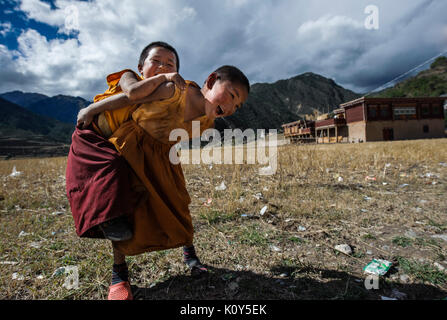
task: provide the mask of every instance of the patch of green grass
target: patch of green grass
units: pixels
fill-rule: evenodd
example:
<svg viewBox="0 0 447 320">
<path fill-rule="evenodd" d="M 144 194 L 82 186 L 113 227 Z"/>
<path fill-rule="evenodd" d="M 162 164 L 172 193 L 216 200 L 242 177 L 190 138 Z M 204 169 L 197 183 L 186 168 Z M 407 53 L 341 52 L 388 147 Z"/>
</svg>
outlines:
<svg viewBox="0 0 447 320">
<path fill-rule="evenodd" d="M 429 225 L 436 227 L 443 231 L 447 229 L 447 225 L 446 224 L 442 224 L 435 221 L 431 219 L 429 219 Z"/>
<path fill-rule="evenodd" d="M 440 248 L 441 248 L 437 241 L 434 239 L 428 239 L 420 238 L 416 238 L 415 241 L 416 244 L 422 246 L 434 246 Z"/>
<path fill-rule="evenodd" d="M 268 241 L 268 240 L 261 231 L 259 231 L 254 227 L 250 227 L 252 228 L 245 229 L 240 236 L 240 242 L 244 244 L 246 244 L 254 246 L 261 246 L 263 247 L 267 245 Z"/>
<path fill-rule="evenodd" d="M 236 218 L 236 214 L 232 213 L 227 213 L 216 210 L 209 210 L 211 211 L 201 212 L 199 217 L 205 220 L 210 224 L 214 224 L 227 222 L 235 219 Z"/>
<path fill-rule="evenodd" d="M 365 257 L 365 253 L 364 253 L 360 251 L 357 251 L 353 253 L 352 256 L 356 258 L 361 258 Z"/>
<path fill-rule="evenodd" d="M 421 263 L 403 258 L 398 256 L 398 262 L 401 269 L 406 273 L 413 276 L 418 279 L 427 282 L 434 284 L 443 284 L 447 282 L 447 274 L 443 272 L 438 270 L 429 264 L 425 263 Z"/>
<path fill-rule="evenodd" d="M 365 240 L 374 240 L 377 238 L 373 235 L 371 234 L 368 234 L 364 235 L 361 237 Z"/>
<path fill-rule="evenodd" d="M 412 244 L 412 240 L 410 238 L 398 236 L 398 237 L 393 238 L 393 241 L 392 239 L 393 244 L 403 247 L 406 247 L 411 245 Z"/>
<path fill-rule="evenodd" d="M 301 238 L 294 236 L 292 236 L 288 238 L 289 241 L 299 244 L 305 243 L 305 240 Z"/>
</svg>

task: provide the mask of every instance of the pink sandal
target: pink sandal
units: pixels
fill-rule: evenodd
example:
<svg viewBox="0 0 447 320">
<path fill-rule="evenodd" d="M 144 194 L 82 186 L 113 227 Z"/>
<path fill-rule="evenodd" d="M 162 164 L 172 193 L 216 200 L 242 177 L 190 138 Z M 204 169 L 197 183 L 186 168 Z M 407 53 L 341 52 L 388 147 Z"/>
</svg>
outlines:
<svg viewBox="0 0 447 320">
<path fill-rule="evenodd" d="M 124 281 L 110 286 L 109 289 L 108 300 L 133 300 L 133 297 L 129 282 L 128 281 Z"/>
</svg>

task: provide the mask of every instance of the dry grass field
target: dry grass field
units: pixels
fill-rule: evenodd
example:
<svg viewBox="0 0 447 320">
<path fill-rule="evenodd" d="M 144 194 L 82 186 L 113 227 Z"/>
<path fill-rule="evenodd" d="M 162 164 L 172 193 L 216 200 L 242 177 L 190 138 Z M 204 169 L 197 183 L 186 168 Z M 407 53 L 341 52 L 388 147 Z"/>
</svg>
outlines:
<svg viewBox="0 0 447 320">
<path fill-rule="evenodd" d="M 192 202 L 190 206 L 195 228 L 195 242 L 200 259 L 211 268 L 209 274 L 197 277 L 192 276 L 182 262 L 181 248 L 128 257 L 132 288 L 136 299 L 378 299 L 382 296 L 401 299 L 446 299 L 447 293 L 447 256 L 447 139 L 333 145 L 285 145 L 278 148 L 278 170 L 274 176 L 257 175 L 258 165 L 183 165 Z M 65 192 L 65 174 L 66 158 L 0 160 L 0 299 L 106 299 L 111 273 L 112 257 L 110 243 L 103 240 L 79 239 L 76 235 Z M 380 280 L 378 289 L 365 289 L 363 268 L 374 258 L 380 258 L 393 262 L 393 267 Z M 63 266 L 77 266 L 79 271 L 79 289 L 63 288 L 65 276 L 54 271 Z M 354 250 L 348 256 L 333 249 L 338 244 L 347 244 Z M 23 174 L 10 176 L 14 166 Z M 226 186 L 226 190 L 215 190 L 223 181 Z M 262 216 L 259 211 L 266 206 L 267 210 Z"/>
</svg>

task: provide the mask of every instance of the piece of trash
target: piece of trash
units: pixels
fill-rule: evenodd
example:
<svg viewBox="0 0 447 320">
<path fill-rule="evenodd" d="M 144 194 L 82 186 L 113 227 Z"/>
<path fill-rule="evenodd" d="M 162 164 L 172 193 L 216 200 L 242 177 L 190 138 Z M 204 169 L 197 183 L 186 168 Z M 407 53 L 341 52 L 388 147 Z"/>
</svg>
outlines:
<svg viewBox="0 0 447 320">
<path fill-rule="evenodd" d="M 406 173 L 402 173 L 401 172 L 400 177 L 407 177 L 407 174 Z"/>
<path fill-rule="evenodd" d="M 12 261 L 0 261 L 0 264 L 3 265 L 14 265 L 18 264 L 18 262 Z"/>
<path fill-rule="evenodd" d="M 215 186 L 215 190 L 220 191 L 226 190 L 226 186 L 224 181 L 223 181 L 220 186 L 216 187 Z"/>
<path fill-rule="evenodd" d="M 384 275 L 388 272 L 392 265 L 392 262 L 380 259 L 374 259 L 363 268 L 364 272 L 370 274 L 383 276 Z"/>
<path fill-rule="evenodd" d="M 236 281 L 232 281 L 234 282 L 230 282 L 228 285 L 228 288 L 232 291 L 234 291 L 238 289 L 239 287 L 238 283 Z"/>
<path fill-rule="evenodd" d="M 212 198 L 208 198 L 206 202 L 203 203 L 203 206 L 208 206 L 206 207 L 210 206 L 211 202 L 212 204 Z"/>
<path fill-rule="evenodd" d="M 262 193 L 255 193 L 257 194 L 253 195 L 256 199 L 260 200 L 264 198 L 263 197 Z"/>
<path fill-rule="evenodd" d="M 399 278 L 401 282 L 406 283 L 408 283 L 410 281 L 410 277 L 408 275 L 404 274 L 401 274 Z"/>
<path fill-rule="evenodd" d="M 40 280 L 45 278 L 44 277 L 43 275 L 39 275 L 35 278 Z"/>
<path fill-rule="evenodd" d="M 58 229 L 60 230 L 54 231 L 52 232 L 52 236 L 53 236 L 64 233 L 64 230 Z"/>
<path fill-rule="evenodd" d="M 22 174 L 22 172 L 16 170 L 16 166 L 14 166 L 12 172 L 9 176 L 10 177 L 14 177 L 18 176 Z"/>
<path fill-rule="evenodd" d="M 445 241 L 447 241 L 447 234 L 442 234 L 444 235 L 433 235 L 431 236 L 432 238 L 441 239 Z"/>
<path fill-rule="evenodd" d="M 52 277 L 63 275 L 65 272 L 65 267 L 60 267 L 58 268 L 53 272 Z"/>
<path fill-rule="evenodd" d="M 344 180 L 340 175 L 337 180 L 339 182 L 343 182 Z"/>
<path fill-rule="evenodd" d="M 432 185 L 436 185 L 437 183 L 437 181 L 432 181 L 431 183 Z"/>
<path fill-rule="evenodd" d="M 388 297 L 384 296 L 381 296 L 381 300 L 398 300 L 395 298 Z"/>
<path fill-rule="evenodd" d="M 363 209 L 359 210 L 363 213 L 367 213 L 369 211 L 365 209 Z"/>
<path fill-rule="evenodd" d="M 57 216 L 62 215 L 65 213 L 61 211 L 56 211 L 52 213 L 53 216 Z"/>
<path fill-rule="evenodd" d="M 368 201 L 373 199 L 372 198 L 367 196 L 366 197 L 365 195 L 364 200 Z"/>
<path fill-rule="evenodd" d="M 368 250 L 366 252 L 367 255 L 371 255 L 374 253 L 372 251 Z"/>
<path fill-rule="evenodd" d="M 260 211 L 260 215 L 263 216 L 265 213 L 268 207 L 267 205 L 263 207 Z"/>
<path fill-rule="evenodd" d="M 24 281 L 22 280 L 24 280 L 24 276 L 20 275 L 17 273 L 13 273 L 12 276 L 12 280 Z"/>
<path fill-rule="evenodd" d="M 416 239 L 417 238 L 417 234 L 412 230 L 409 230 L 405 232 L 405 236 L 412 239 Z"/>
<path fill-rule="evenodd" d="M 399 188 L 403 188 L 409 186 L 409 184 L 403 184 L 399 185 Z"/>
<path fill-rule="evenodd" d="M 438 164 L 444 167 L 447 167 L 447 163 L 441 162 Z"/>
<path fill-rule="evenodd" d="M 38 242 L 32 242 L 28 245 L 33 248 L 39 249 L 41 248 L 41 244 Z"/>
<path fill-rule="evenodd" d="M 445 271 L 446 268 L 442 265 L 437 262 L 434 262 L 434 266 L 440 271 Z"/>
<path fill-rule="evenodd" d="M 274 245 L 270 245 L 270 249 L 273 251 L 278 252 L 282 251 L 280 248 Z"/>
<path fill-rule="evenodd" d="M 371 176 L 366 176 L 365 179 L 365 181 L 376 181 L 377 179 L 375 177 Z"/>
<path fill-rule="evenodd" d="M 31 234 L 29 233 L 27 233 L 23 231 L 21 231 L 18 236 L 19 237 L 23 237 Z"/>
<path fill-rule="evenodd" d="M 306 231 L 306 228 L 303 226 L 298 226 L 298 231 Z"/>
<path fill-rule="evenodd" d="M 339 245 L 336 245 L 334 248 L 334 249 L 347 255 L 348 255 L 352 254 L 352 250 L 350 246 L 347 244 L 343 244 Z"/>
<path fill-rule="evenodd" d="M 407 294 L 399 291 L 395 288 L 393 288 L 391 294 L 391 298 L 395 298 L 399 300 L 402 300 L 406 298 L 407 296 Z"/>
<path fill-rule="evenodd" d="M 433 178 L 438 178 L 440 177 L 436 174 L 432 173 L 427 173 L 424 175 L 422 175 L 422 177 Z"/>
<path fill-rule="evenodd" d="M 383 182 L 383 183 L 381 184 L 385 186 L 389 184 L 387 182 Z"/>
<path fill-rule="evenodd" d="M 263 191 L 268 191 L 270 189 L 267 187 L 263 187 Z"/>
<path fill-rule="evenodd" d="M 212 169 L 213 167 L 213 165 L 211 165 L 210 164 L 209 169 Z"/>
</svg>

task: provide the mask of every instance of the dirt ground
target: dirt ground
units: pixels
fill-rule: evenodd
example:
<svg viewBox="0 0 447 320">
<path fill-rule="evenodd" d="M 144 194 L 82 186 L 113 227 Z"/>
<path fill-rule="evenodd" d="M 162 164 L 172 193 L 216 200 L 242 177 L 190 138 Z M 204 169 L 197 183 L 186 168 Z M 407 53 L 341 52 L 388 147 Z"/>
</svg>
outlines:
<svg viewBox="0 0 447 320">
<path fill-rule="evenodd" d="M 445 299 L 447 295 L 447 139 L 425 140 L 329 145 L 283 145 L 278 147 L 278 167 L 274 175 L 258 175 L 259 164 L 208 165 L 183 164 L 185 177 L 192 201 L 190 207 L 195 229 L 195 243 L 199 257 L 210 269 L 210 273 L 201 276 L 191 275 L 182 261 L 181 248 L 127 257 L 135 299 L 279 299 L 283 300 L 306 299 L 336 300 L 341 299 Z M 76 235 L 65 191 L 65 175 L 66 157 L 42 159 L 13 159 L 0 161 L 0 299 L 105 299 L 111 276 L 111 244 L 103 240 L 79 239 Z M 362 269 L 373 259 L 382 259 L 392 262 L 393 266 L 384 276 L 378 277 L 377 289 L 365 286 L 367 275 Z M 76 265 L 79 272 L 79 287 L 71 290 L 63 286 L 66 277 L 58 268 Z M 348 244 L 352 251 L 346 254 L 333 249 L 340 244 Z M 11 176 L 14 166 L 19 173 Z"/>
</svg>

